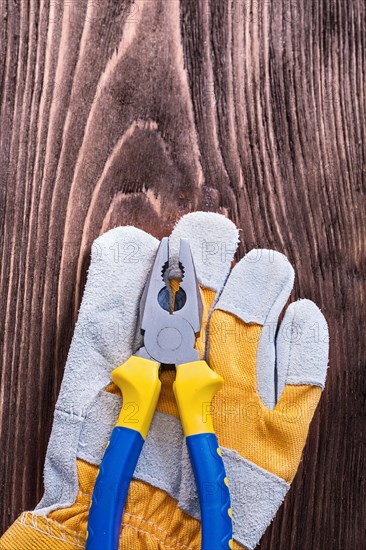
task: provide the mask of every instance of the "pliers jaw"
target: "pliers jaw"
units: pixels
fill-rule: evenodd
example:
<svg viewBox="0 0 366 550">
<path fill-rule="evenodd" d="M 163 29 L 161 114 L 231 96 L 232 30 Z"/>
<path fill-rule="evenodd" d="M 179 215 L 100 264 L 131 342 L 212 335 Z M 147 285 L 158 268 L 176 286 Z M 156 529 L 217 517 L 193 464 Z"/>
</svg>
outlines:
<svg viewBox="0 0 366 550">
<path fill-rule="evenodd" d="M 165 274 L 167 269 L 172 267 L 170 262 L 169 251 L 169 238 L 163 238 L 158 249 L 140 304 L 140 314 L 141 330 L 144 336 L 144 346 L 136 354 L 162 363 L 175 365 L 195 361 L 199 358 L 198 351 L 194 349 L 196 335 L 200 332 L 202 313 L 202 302 L 189 242 L 181 238 L 178 261 L 182 277 L 179 289 L 180 296 L 179 305 L 180 309 L 170 312 L 163 308 L 161 297 L 165 294 L 171 296 L 171 290 L 167 287 Z"/>
</svg>

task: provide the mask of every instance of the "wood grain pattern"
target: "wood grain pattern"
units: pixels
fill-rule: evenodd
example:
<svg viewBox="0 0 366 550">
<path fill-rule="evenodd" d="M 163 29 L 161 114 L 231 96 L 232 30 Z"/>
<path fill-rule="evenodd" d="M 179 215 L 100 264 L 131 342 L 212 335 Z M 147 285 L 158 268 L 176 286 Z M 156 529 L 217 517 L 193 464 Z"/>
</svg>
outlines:
<svg viewBox="0 0 366 550">
<path fill-rule="evenodd" d="M 362 550 L 366 543 L 365 361 L 362 353 L 365 317 L 364 269 L 365 203 L 365 119 L 366 7 L 362 0 L 261 0 L 56 0 L 2 0 L 0 7 L 0 111 L 1 335 L 1 425 L 0 516 L 3 531 L 24 509 L 32 509 L 41 497 L 43 464 L 57 396 L 82 294 L 92 240 L 114 225 L 134 224 L 161 238 L 184 212 L 199 209 L 223 212 L 241 227 L 242 244 L 240 254 L 254 246 L 273 247 L 287 254 L 298 272 L 294 296 L 309 297 L 318 303 L 329 321 L 331 334 L 331 364 L 327 386 L 313 422 L 303 461 L 288 497 L 262 541 L 260 549 L 317 549 Z"/>
</svg>

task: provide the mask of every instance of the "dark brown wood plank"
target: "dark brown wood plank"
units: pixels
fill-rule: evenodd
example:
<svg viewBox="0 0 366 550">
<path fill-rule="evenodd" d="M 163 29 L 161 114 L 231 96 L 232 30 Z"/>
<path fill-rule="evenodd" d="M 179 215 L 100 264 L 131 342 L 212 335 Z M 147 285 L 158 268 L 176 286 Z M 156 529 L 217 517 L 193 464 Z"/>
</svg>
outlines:
<svg viewBox="0 0 366 550">
<path fill-rule="evenodd" d="M 327 386 L 313 422 L 303 461 L 288 498 L 261 542 L 261 549 L 364 549 L 366 541 L 365 416 L 365 362 L 362 351 L 365 316 L 364 272 L 365 266 L 365 112 L 366 8 L 363 1 L 301 0 L 146 0 L 57 2 L 46 0 L 2 0 L 0 7 L 0 157 L 1 291 L 0 344 L 1 362 L 0 414 L 1 424 L 0 514 L 2 531 L 25 509 L 32 509 L 41 497 L 43 464 L 57 395 L 82 293 L 92 240 L 114 225 L 134 224 L 160 237 L 167 234 L 183 212 L 199 209 L 223 212 L 243 230 L 240 254 L 254 246 L 273 247 L 287 254 L 297 269 L 296 295 L 316 300 L 328 319 L 331 333 L 331 360 Z"/>
</svg>

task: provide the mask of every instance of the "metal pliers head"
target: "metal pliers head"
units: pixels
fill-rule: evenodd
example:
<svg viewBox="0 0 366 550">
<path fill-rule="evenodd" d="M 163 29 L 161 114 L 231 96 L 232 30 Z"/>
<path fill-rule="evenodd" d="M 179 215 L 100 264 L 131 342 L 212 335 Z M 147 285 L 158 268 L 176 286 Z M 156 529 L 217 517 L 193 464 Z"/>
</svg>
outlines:
<svg viewBox="0 0 366 550">
<path fill-rule="evenodd" d="M 199 360 L 198 351 L 194 348 L 196 336 L 200 331 L 202 315 L 202 302 L 189 242 L 181 238 L 178 261 L 182 277 L 171 312 L 169 306 L 171 291 L 166 273 L 171 266 L 169 252 L 169 238 L 163 238 L 158 249 L 140 304 L 140 315 L 141 329 L 144 339 L 144 345 L 137 353 L 137 355 L 154 360 L 159 363 L 177 365 Z"/>
</svg>

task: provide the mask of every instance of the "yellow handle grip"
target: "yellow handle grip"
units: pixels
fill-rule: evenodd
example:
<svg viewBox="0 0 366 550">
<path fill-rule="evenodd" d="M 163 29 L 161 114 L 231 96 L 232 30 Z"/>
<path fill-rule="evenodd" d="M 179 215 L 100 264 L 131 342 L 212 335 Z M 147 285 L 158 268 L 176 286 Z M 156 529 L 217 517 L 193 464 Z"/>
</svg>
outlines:
<svg viewBox="0 0 366 550">
<path fill-rule="evenodd" d="M 120 426 L 138 431 L 144 439 L 146 439 L 158 400 L 161 388 L 161 383 L 159 379 L 159 364 L 151 360 L 135 356 L 131 356 L 125 363 L 113 370 L 112 375 L 112 380 L 121 389 L 123 400 L 123 405 L 116 426 Z"/>
<path fill-rule="evenodd" d="M 196 361 L 177 366 L 176 371 L 176 377 L 173 388 L 185 436 L 187 436 L 203 433 L 214 433 L 211 412 L 211 402 L 215 394 L 224 384 L 223 378 L 212 370 L 205 361 Z"/>
</svg>

